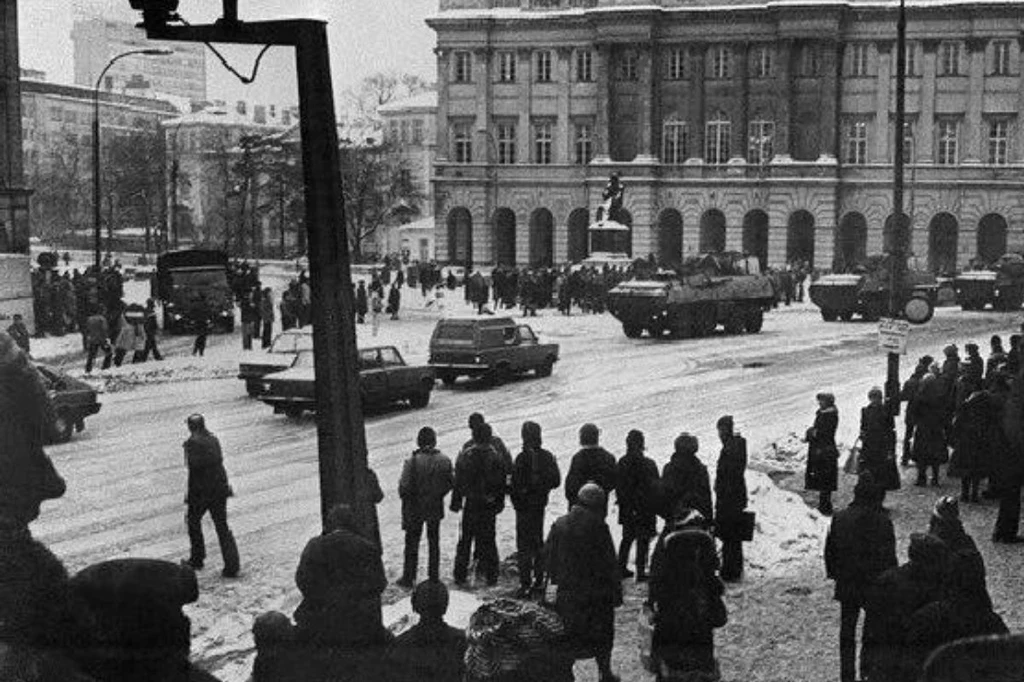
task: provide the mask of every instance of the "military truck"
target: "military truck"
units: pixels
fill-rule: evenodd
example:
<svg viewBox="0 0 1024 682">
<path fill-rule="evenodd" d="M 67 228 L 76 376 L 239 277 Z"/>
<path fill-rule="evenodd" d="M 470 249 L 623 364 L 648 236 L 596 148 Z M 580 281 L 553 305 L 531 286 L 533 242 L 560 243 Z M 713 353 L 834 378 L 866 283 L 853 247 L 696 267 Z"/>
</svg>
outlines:
<svg viewBox="0 0 1024 682">
<path fill-rule="evenodd" d="M 862 264 L 855 267 L 853 272 L 824 275 L 809 285 L 810 300 L 820 309 L 822 319 L 829 322 L 838 320 L 850 322 L 856 314 L 867 321 L 875 321 L 888 314 L 891 286 L 891 255 L 878 255 L 870 257 Z M 933 316 L 938 292 L 936 276 L 907 267 L 904 271 L 903 282 L 898 291 L 897 306 L 900 316 L 915 324 L 927 322 Z"/>
<path fill-rule="evenodd" d="M 191 332 L 197 329 L 201 321 L 205 321 L 211 330 L 230 332 L 234 329 L 233 298 L 228 279 L 228 257 L 225 251 L 190 249 L 164 253 L 157 258 L 156 275 L 151 284 L 151 296 L 163 303 L 163 328 L 170 333 L 177 334 Z"/>
<path fill-rule="evenodd" d="M 622 324 L 625 336 L 638 339 L 645 331 L 653 338 L 659 338 L 668 333 L 677 338 L 708 336 L 721 325 L 728 334 L 757 333 L 762 329 L 764 312 L 771 308 L 775 297 L 774 288 L 770 278 L 761 274 L 758 257 L 737 252 L 705 253 L 686 259 L 678 269 L 660 269 L 651 274 L 639 274 L 613 288 L 608 295 L 608 309 Z"/>
<path fill-rule="evenodd" d="M 1024 302 L 1024 256 L 1013 253 L 1003 255 L 987 267 L 962 272 L 955 277 L 954 284 L 957 302 L 963 310 L 982 310 L 989 304 L 996 311 L 1009 311 L 1018 310 Z"/>
</svg>

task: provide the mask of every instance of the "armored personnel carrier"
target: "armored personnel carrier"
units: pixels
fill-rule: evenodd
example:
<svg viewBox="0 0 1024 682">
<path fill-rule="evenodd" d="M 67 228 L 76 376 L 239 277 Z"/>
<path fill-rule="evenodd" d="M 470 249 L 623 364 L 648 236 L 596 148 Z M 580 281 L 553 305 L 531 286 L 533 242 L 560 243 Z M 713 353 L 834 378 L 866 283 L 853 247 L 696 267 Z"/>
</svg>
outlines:
<svg viewBox="0 0 1024 682">
<path fill-rule="evenodd" d="M 764 311 L 773 306 L 774 289 L 770 278 L 761 274 L 757 257 L 734 252 L 705 254 L 687 259 L 680 268 L 639 275 L 614 287 L 608 294 L 608 309 L 621 322 L 627 338 L 639 338 L 645 330 L 654 339 L 668 333 L 677 339 L 710 335 L 720 324 L 728 334 L 757 333 L 762 329 Z"/>
<path fill-rule="evenodd" d="M 822 319 L 829 322 L 838 320 L 849 321 L 857 314 L 867 321 L 875 321 L 887 314 L 889 305 L 891 272 L 890 255 L 871 256 L 851 273 L 825 275 L 811 283 L 809 290 L 811 301 L 820 308 Z M 933 316 L 938 290 L 938 283 L 933 275 L 912 269 L 906 269 L 898 294 L 898 308 L 902 317 L 915 324 L 927 322 Z"/>
<path fill-rule="evenodd" d="M 965 271 L 955 277 L 954 282 L 957 302 L 963 310 L 982 310 L 989 304 L 996 311 L 1011 311 L 1019 309 L 1024 301 L 1024 256 L 1012 253 L 1002 256 L 989 266 L 981 269 Z"/>
</svg>

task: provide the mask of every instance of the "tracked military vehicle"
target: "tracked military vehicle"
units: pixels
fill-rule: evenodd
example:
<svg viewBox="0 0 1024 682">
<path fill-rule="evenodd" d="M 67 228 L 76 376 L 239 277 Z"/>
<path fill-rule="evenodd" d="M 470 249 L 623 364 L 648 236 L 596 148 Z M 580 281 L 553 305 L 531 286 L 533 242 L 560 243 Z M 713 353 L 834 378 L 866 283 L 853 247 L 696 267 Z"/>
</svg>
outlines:
<svg viewBox="0 0 1024 682">
<path fill-rule="evenodd" d="M 856 314 L 868 321 L 876 321 L 888 313 L 891 288 L 891 264 L 889 255 L 871 256 L 853 272 L 825 275 L 811 283 L 809 290 L 811 300 L 820 310 L 822 319 L 829 322 L 838 320 L 850 321 Z M 938 284 L 934 275 L 906 268 L 898 291 L 897 306 L 900 317 L 916 324 L 927 322 L 933 315 L 938 292 Z"/>
<path fill-rule="evenodd" d="M 678 339 L 710 335 L 720 324 L 728 334 L 759 333 L 763 323 L 763 313 L 772 306 L 775 296 L 771 278 L 761 274 L 757 257 L 734 252 L 701 254 L 686 260 L 680 268 L 668 270 L 659 269 L 653 273 L 639 274 L 613 288 L 608 295 L 608 309 L 621 322 L 627 338 L 638 338 L 645 332 L 658 339 L 667 333 Z"/>
<path fill-rule="evenodd" d="M 989 304 L 996 311 L 1011 311 L 1019 309 L 1024 301 L 1024 256 L 1011 253 L 1001 257 L 988 267 L 981 269 L 966 271 L 957 275 L 954 281 L 957 302 L 963 310 L 982 310 Z"/>
</svg>

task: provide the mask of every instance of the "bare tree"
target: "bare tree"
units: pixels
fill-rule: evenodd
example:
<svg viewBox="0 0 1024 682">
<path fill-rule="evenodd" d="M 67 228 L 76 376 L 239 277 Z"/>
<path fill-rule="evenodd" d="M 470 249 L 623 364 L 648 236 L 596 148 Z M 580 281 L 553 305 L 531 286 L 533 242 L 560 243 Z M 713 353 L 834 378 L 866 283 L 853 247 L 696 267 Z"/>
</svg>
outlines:
<svg viewBox="0 0 1024 682">
<path fill-rule="evenodd" d="M 66 131 L 53 139 L 42 156 L 31 163 L 28 178 L 30 185 L 34 190 L 32 201 L 34 231 L 43 239 L 49 241 L 58 241 L 72 234 L 75 230 L 88 226 L 91 206 L 91 157 L 71 131 Z"/>
<path fill-rule="evenodd" d="M 366 124 L 379 121 L 378 108 L 382 105 L 416 95 L 422 92 L 432 89 L 431 85 L 418 76 L 409 74 L 386 73 L 382 72 L 364 78 L 358 86 L 345 92 L 345 99 L 353 112 L 356 122 Z"/>
<path fill-rule="evenodd" d="M 159 130 L 154 127 L 134 130 L 109 137 L 105 142 L 104 152 L 103 185 L 108 209 L 107 213 L 108 229 L 128 227 L 142 227 L 145 231 L 145 249 L 150 252 L 153 242 L 153 230 L 166 223 L 163 215 L 166 210 L 166 190 L 164 172 L 164 146 Z"/>
</svg>

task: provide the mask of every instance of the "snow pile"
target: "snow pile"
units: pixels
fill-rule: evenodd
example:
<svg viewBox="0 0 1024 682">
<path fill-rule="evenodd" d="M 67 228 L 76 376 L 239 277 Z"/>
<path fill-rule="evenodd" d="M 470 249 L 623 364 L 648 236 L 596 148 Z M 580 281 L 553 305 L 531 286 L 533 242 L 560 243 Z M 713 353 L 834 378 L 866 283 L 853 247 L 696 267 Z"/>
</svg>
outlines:
<svg viewBox="0 0 1024 682">
<path fill-rule="evenodd" d="M 779 470 L 789 472 L 795 472 L 801 470 L 805 467 L 807 446 L 802 436 L 794 432 L 789 432 L 781 437 L 768 441 L 754 453 L 752 460 L 757 463 L 765 464 L 770 470 Z"/>
<path fill-rule="evenodd" d="M 238 364 L 236 360 L 223 360 L 217 361 L 182 356 L 159 362 L 148 362 L 135 365 L 131 364 L 98 371 L 90 375 L 75 370 L 68 373 L 77 374 L 99 392 L 109 393 L 129 390 L 141 385 L 158 384 L 228 378 L 237 376 Z"/>
<path fill-rule="evenodd" d="M 774 484 L 767 474 L 756 471 L 748 471 L 746 476 L 749 501 L 748 509 L 756 514 L 755 534 L 752 542 L 745 544 L 746 569 L 751 575 L 773 577 L 788 574 L 809 555 L 820 555 L 829 521 L 815 510 L 808 508 L 797 494 L 783 490 Z"/>
</svg>

